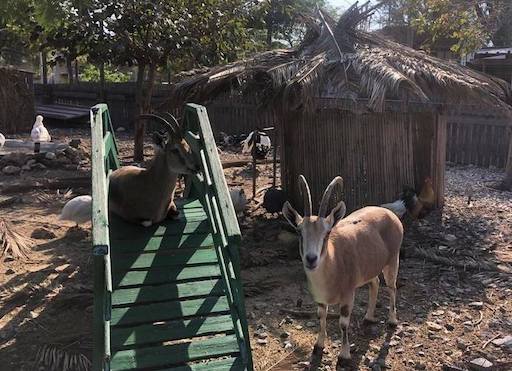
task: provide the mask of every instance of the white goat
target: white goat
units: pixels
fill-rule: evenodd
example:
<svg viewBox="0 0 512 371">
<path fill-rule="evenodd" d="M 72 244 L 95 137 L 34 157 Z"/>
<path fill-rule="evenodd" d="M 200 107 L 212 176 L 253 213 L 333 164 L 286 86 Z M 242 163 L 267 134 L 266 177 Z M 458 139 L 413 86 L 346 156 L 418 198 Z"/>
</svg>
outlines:
<svg viewBox="0 0 512 371">
<path fill-rule="evenodd" d="M 166 114 L 166 118 L 152 114 L 140 116 L 144 118 L 154 118 L 163 123 L 168 132 L 163 133 L 155 133 L 156 150 L 155 157 L 147 169 L 134 166 L 124 166 L 114 171 L 110 176 L 109 191 L 109 208 L 111 212 L 132 223 L 141 224 L 146 227 L 162 221 L 169 216 L 176 216 L 178 212 L 173 200 L 176 187 L 176 182 L 179 174 L 188 174 L 197 173 L 199 170 L 192 152 L 188 144 L 183 137 L 183 133 L 176 120 L 172 115 Z"/>
<path fill-rule="evenodd" d="M 390 302 L 388 322 L 393 325 L 397 324 L 395 301 L 396 295 L 396 284 L 399 262 L 399 252 L 403 236 L 402 224 L 396 215 L 389 210 L 381 207 L 366 207 L 356 211 L 343 219 L 346 209 L 344 202 L 339 202 L 328 215 L 328 206 L 333 188 L 337 185 L 342 186 L 343 181 L 341 177 L 334 178 L 325 191 L 321 202 L 318 216 L 313 216 L 310 191 L 305 178 L 301 174 L 299 182 L 304 198 L 304 218 L 287 201 L 283 207 L 283 214 L 287 220 L 300 234 L 300 252 L 310 292 L 318 306 L 318 315 L 320 319 L 320 331 L 313 352 L 321 355 L 326 335 L 326 321 L 328 305 L 340 304 L 340 317 L 339 321 L 343 343 L 339 361 L 350 359 L 350 344 L 348 338 L 348 329 L 356 288 L 369 283 L 369 302 L 365 319 L 372 322 L 376 321 L 375 310 L 379 284 L 378 275 L 382 272 L 389 290 Z"/>
</svg>

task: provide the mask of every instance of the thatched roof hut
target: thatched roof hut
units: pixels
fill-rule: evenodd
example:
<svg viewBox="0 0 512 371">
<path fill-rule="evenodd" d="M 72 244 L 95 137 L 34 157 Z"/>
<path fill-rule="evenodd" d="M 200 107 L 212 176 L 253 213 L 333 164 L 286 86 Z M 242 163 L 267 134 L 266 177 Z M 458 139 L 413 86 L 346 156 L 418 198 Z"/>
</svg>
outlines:
<svg viewBox="0 0 512 371">
<path fill-rule="evenodd" d="M 184 101 L 204 102 L 223 94 L 235 92 L 257 98 L 262 108 L 270 108 L 279 113 L 283 184 L 293 199 L 299 199 L 296 183 L 297 176 L 302 173 L 311 181 L 313 199 L 317 200 L 332 177 L 339 174 L 345 178 L 345 195 L 349 208 L 392 201 L 400 191 L 403 184 L 420 184 L 427 175 L 433 178 L 439 206 L 443 204 L 446 136 L 446 125 L 442 115 L 444 106 L 466 103 L 484 105 L 500 110 L 511 112 L 511 96 L 509 88 L 505 82 L 450 62 L 439 59 L 388 40 L 377 34 L 364 32 L 357 27 L 374 9 L 365 9 L 354 5 L 345 12 L 337 22 L 319 12 L 319 18 L 307 18 L 309 28 L 304 41 L 298 48 L 274 50 L 258 54 L 251 58 L 211 69 L 193 76 L 175 85 L 169 100 L 170 105 L 177 105 Z"/>
</svg>

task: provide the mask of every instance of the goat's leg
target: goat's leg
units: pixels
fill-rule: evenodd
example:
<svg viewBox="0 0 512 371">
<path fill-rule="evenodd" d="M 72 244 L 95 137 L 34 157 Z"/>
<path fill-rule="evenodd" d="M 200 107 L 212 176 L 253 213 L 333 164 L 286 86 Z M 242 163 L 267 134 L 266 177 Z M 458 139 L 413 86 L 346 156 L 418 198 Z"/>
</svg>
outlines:
<svg viewBox="0 0 512 371">
<path fill-rule="evenodd" d="M 327 334 L 326 329 L 327 309 L 327 305 L 323 304 L 318 304 L 318 315 L 320 322 L 320 327 L 318 336 L 317 340 L 313 349 L 313 355 L 321 355 L 323 352 L 326 335 Z"/>
<path fill-rule="evenodd" d="M 374 323 L 378 321 L 375 317 L 375 311 L 378 293 L 380 281 L 378 276 L 375 277 L 369 281 L 369 297 L 368 306 L 366 314 L 364 318 L 366 321 Z"/>
<path fill-rule="evenodd" d="M 355 293 L 353 292 L 347 301 L 341 304 L 340 311 L 340 315 L 339 322 L 341 334 L 342 342 L 342 347 L 341 352 L 338 358 L 339 361 L 348 360 L 351 358 L 350 351 L 350 344 L 348 336 L 348 332 L 350 320 L 351 313 L 353 308 L 354 300 Z"/>
<path fill-rule="evenodd" d="M 389 293 L 390 300 L 389 307 L 388 323 L 391 325 L 397 325 L 398 323 L 396 309 L 396 293 L 397 291 L 396 286 L 396 282 L 398 273 L 399 261 L 399 256 L 397 255 L 390 264 L 383 268 L 383 274 Z"/>
<path fill-rule="evenodd" d="M 172 200 L 169 204 L 167 212 L 167 218 L 170 219 L 177 219 L 179 215 L 179 212 L 174 202 L 174 200 Z"/>
</svg>

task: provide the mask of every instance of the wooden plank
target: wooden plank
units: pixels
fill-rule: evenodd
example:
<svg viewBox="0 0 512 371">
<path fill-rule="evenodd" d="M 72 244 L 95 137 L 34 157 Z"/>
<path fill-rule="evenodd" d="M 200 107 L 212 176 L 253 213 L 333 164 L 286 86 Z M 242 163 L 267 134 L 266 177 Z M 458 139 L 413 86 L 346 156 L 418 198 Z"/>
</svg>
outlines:
<svg viewBox="0 0 512 371">
<path fill-rule="evenodd" d="M 190 361 L 230 355 L 234 355 L 238 353 L 238 343 L 235 335 L 228 335 L 219 337 L 211 338 L 200 341 L 193 341 L 189 343 L 183 343 L 156 347 L 152 347 L 130 350 L 119 351 L 113 354 L 111 362 L 112 370 L 126 370 L 152 367 L 178 365 Z"/>
<path fill-rule="evenodd" d="M 222 280 L 216 279 L 188 283 L 174 284 L 164 284 L 156 286 L 144 286 L 133 288 L 124 288 L 116 289 L 112 294 L 112 305 L 115 306 L 131 304 L 141 304 L 145 302 L 153 302 L 174 300 L 192 297 L 213 296 L 220 296 L 224 294 L 225 289 Z"/>
<path fill-rule="evenodd" d="M 148 238 L 158 236 L 177 235 L 201 233 L 202 234 L 210 232 L 210 225 L 207 219 L 202 218 L 199 220 L 185 222 L 181 221 L 165 221 L 157 225 L 146 227 L 128 223 L 123 221 L 119 218 L 112 218 L 110 224 L 110 238 L 113 240 L 124 240 Z"/>
<path fill-rule="evenodd" d="M 171 249 L 192 248 L 205 248 L 212 247 L 214 243 L 212 235 L 203 233 L 199 234 L 173 235 L 158 236 L 150 238 L 123 240 L 111 239 L 111 250 L 114 255 L 139 252 L 148 252 L 163 251 Z"/>
<path fill-rule="evenodd" d="M 175 340 L 186 339 L 213 334 L 223 334 L 234 331 L 233 321 L 230 315 L 220 315 L 222 316 L 202 317 L 198 317 L 187 320 L 177 320 L 152 324 L 146 324 L 133 327 L 113 328 L 111 336 L 112 338 L 112 347 L 117 350 L 123 348 L 132 348 L 149 344 Z"/>
<path fill-rule="evenodd" d="M 186 366 L 181 366 L 169 368 L 160 369 L 160 371 L 240 371 L 248 369 L 243 365 L 242 357 L 230 358 L 232 357 L 219 360 L 211 360 L 207 362 L 190 363 Z"/>
<path fill-rule="evenodd" d="M 123 326 L 161 321 L 165 321 L 188 317 L 209 315 L 213 314 L 228 313 L 230 310 L 227 299 L 224 295 L 220 297 L 211 297 L 196 299 L 147 304 L 130 307 L 112 308 L 111 326 Z"/>
<path fill-rule="evenodd" d="M 217 257 L 213 249 L 184 249 L 180 250 L 170 250 L 165 253 L 124 254 L 115 257 L 113 269 L 115 271 L 121 271 L 131 269 L 137 269 L 163 267 L 188 265 L 207 264 L 217 263 Z"/>
<path fill-rule="evenodd" d="M 147 285 L 179 281 L 202 278 L 216 278 L 220 276 L 220 269 L 218 265 L 203 265 L 196 267 L 183 267 L 181 266 L 162 269 L 153 269 L 145 271 L 138 271 L 120 272 L 114 271 L 113 278 L 115 288 L 138 285 Z"/>
</svg>

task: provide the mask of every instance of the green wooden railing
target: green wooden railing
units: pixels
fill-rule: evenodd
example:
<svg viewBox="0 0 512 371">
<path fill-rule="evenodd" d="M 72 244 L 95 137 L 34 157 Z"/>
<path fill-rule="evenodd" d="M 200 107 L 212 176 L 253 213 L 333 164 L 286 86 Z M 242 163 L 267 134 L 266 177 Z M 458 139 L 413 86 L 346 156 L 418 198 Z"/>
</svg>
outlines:
<svg viewBox="0 0 512 371">
<path fill-rule="evenodd" d="M 119 168 L 118 153 L 107 104 L 98 104 L 92 108 L 90 116 L 92 143 L 92 192 L 93 196 L 92 211 L 92 217 L 93 229 L 92 233 L 93 247 L 94 283 L 94 307 L 93 340 L 95 350 L 93 354 L 93 370 L 109 369 L 108 363 L 111 355 L 110 346 L 110 322 L 112 285 L 111 260 L 108 221 L 108 177 L 111 171 Z"/>
<path fill-rule="evenodd" d="M 227 295 L 230 306 L 235 309 L 234 314 L 235 329 L 240 345 L 242 355 L 249 370 L 253 369 L 248 329 L 245 313 L 244 298 L 241 284 L 239 250 L 241 235 L 237 219 L 224 175 L 207 112 L 205 107 L 194 104 L 187 104 L 185 108 L 185 121 L 186 139 L 196 155 L 202 170 L 201 174 L 194 176 L 186 192 L 198 196 L 211 221 L 216 250 L 221 268 L 221 272 L 228 291 Z"/>
<path fill-rule="evenodd" d="M 201 165 L 201 173 L 187 179 L 186 195 L 200 200 L 208 216 L 222 278 L 225 284 L 227 296 L 243 363 L 248 371 L 253 369 L 248 330 L 245 312 L 240 272 L 239 251 L 241 236 L 237 220 L 229 193 L 206 110 L 203 106 L 188 103 L 184 110 L 186 139 Z M 112 284 L 112 266 L 109 235 L 108 204 L 108 175 L 120 166 L 117 155 L 118 153 L 107 105 L 99 104 L 91 108 L 92 156 L 93 228 L 94 289 L 93 364 L 93 371 L 110 369 L 111 350 L 110 331 Z"/>
</svg>

